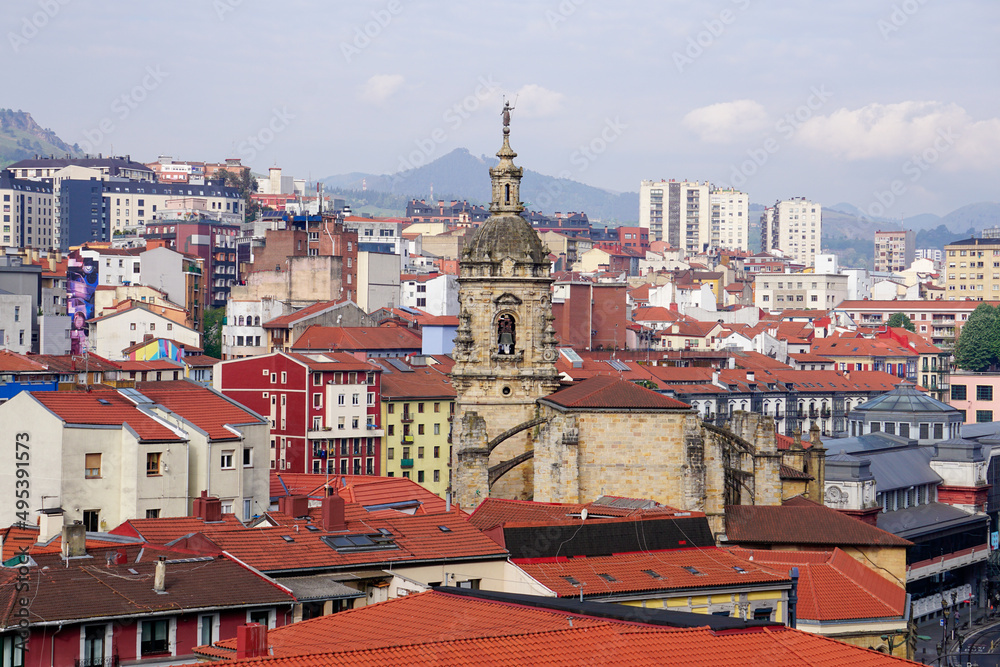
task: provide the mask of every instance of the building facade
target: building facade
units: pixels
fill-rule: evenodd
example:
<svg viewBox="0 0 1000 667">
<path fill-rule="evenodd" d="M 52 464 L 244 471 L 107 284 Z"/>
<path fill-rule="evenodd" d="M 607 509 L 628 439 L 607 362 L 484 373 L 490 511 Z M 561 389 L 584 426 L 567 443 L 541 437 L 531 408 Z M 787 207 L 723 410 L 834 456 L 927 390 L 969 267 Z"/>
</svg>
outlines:
<svg viewBox="0 0 1000 667">
<path fill-rule="evenodd" d="M 798 197 L 787 200 L 779 201 L 772 207 L 766 208 L 761 217 L 761 249 L 764 253 L 779 249 L 786 256 L 809 267 L 815 264 L 816 255 L 820 252 L 822 241 L 822 208 L 820 204 L 808 200 L 804 197 Z"/>
<path fill-rule="evenodd" d="M 875 231 L 874 272 L 902 272 L 909 268 L 915 258 L 915 233 L 911 230 L 901 230 L 897 231 Z"/>
</svg>

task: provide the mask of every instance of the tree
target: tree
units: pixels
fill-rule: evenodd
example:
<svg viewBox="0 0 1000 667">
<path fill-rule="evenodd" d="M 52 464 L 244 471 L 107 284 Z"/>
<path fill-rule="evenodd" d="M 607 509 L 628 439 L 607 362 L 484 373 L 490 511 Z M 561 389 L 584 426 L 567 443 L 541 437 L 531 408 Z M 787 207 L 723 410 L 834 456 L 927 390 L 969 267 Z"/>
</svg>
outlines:
<svg viewBox="0 0 1000 667">
<path fill-rule="evenodd" d="M 904 328 L 912 332 L 915 332 L 915 327 L 913 323 L 907 315 L 901 312 L 896 312 L 888 319 L 888 326 L 895 328 Z"/>
<path fill-rule="evenodd" d="M 962 329 L 954 350 L 956 365 L 963 369 L 975 372 L 983 372 L 1000 363 L 1000 311 L 985 303 L 978 306 L 969 317 Z"/>
<path fill-rule="evenodd" d="M 255 220 L 260 209 L 260 205 L 252 199 L 251 195 L 257 191 L 258 184 L 256 178 L 253 177 L 249 169 L 245 169 L 240 172 L 231 172 L 225 169 L 219 169 L 215 174 L 215 178 L 224 181 L 225 185 L 236 188 L 244 200 L 245 206 L 245 220 Z"/>
<path fill-rule="evenodd" d="M 205 313 L 203 323 L 204 327 L 203 342 L 204 353 L 209 356 L 219 359 L 222 357 L 222 347 L 221 343 L 222 327 L 224 323 L 226 309 L 223 307 L 209 310 Z"/>
</svg>

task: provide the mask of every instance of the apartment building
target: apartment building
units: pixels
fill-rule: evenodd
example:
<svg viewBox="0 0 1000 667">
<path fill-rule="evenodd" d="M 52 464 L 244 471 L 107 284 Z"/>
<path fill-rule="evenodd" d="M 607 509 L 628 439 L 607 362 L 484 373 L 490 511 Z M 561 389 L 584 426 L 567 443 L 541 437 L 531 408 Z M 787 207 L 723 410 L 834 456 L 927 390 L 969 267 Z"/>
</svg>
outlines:
<svg viewBox="0 0 1000 667">
<path fill-rule="evenodd" d="M 847 299 L 849 290 L 849 276 L 839 274 L 795 273 L 779 274 L 759 273 L 754 275 L 754 305 L 765 310 L 782 310 L 788 308 L 829 310 Z"/>
<path fill-rule="evenodd" d="M 707 248 L 711 238 L 711 185 L 707 182 L 703 183 L 671 180 L 662 181 L 641 181 L 640 186 L 640 206 L 639 217 L 640 227 L 649 229 L 649 242 L 667 241 L 671 246 L 684 249 L 688 254 L 698 254 Z"/>
<path fill-rule="evenodd" d="M 952 301 L 969 299 L 979 301 L 994 301 L 1000 299 L 1000 238 L 973 238 L 952 242 L 945 246 L 945 291 L 947 300 Z"/>
<path fill-rule="evenodd" d="M 911 230 L 898 230 L 894 231 L 875 231 L 874 272 L 901 272 L 909 268 L 915 258 L 915 233 Z"/>
<path fill-rule="evenodd" d="M 2 216 L 2 226 L 0 236 L 0 246 L 14 248 L 29 247 L 47 249 L 58 247 L 58 216 L 54 215 L 54 202 L 52 184 L 33 180 L 14 178 L 10 170 L 0 171 L 0 216 Z"/>
<path fill-rule="evenodd" d="M 204 215 L 192 215 L 177 219 L 154 220 L 144 231 L 145 239 L 156 241 L 160 245 L 181 253 L 185 253 L 201 259 L 204 276 L 200 281 L 202 292 L 200 296 L 204 309 L 224 307 L 237 277 L 236 237 L 240 230 L 239 225 L 219 221 Z"/>
<path fill-rule="evenodd" d="M 409 367 L 401 361 L 385 362 L 392 372 L 382 374 L 381 395 L 382 422 L 386 432 L 383 465 L 384 475 L 399 476 L 411 479 L 443 498 L 449 485 L 449 463 L 451 459 L 451 433 L 455 396 L 455 392 L 446 375 L 427 367 Z"/>
<path fill-rule="evenodd" d="M 820 252 L 822 240 L 822 206 L 803 197 L 797 197 L 787 200 L 779 201 L 772 207 L 766 208 L 761 218 L 761 249 L 765 252 L 780 250 L 786 256 L 807 266 L 814 266 L 816 255 Z"/>
<path fill-rule="evenodd" d="M 733 189 L 717 189 L 710 192 L 711 211 L 711 248 L 750 251 L 749 222 L 749 195 Z"/>
<path fill-rule="evenodd" d="M 860 326 L 884 326 L 895 312 L 901 312 L 907 315 L 914 324 L 916 332 L 943 350 L 951 350 L 964 324 L 974 309 L 979 305 L 979 301 L 968 300 L 962 301 L 927 300 L 921 301 L 862 300 L 843 301 L 836 309 L 848 315 Z M 995 307 L 998 302 L 991 302 Z"/>
</svg>

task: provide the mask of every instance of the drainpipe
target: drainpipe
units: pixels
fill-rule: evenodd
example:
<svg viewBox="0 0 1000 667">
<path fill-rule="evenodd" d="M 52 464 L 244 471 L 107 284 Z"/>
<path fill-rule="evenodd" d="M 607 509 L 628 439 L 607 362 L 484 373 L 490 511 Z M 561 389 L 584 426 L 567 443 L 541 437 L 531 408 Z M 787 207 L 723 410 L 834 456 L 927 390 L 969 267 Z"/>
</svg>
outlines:
<svg viewBox="0 0 1000 667">
<path fill-rule="evenodd" d="M 796 629 L 797 597 L 797 590 L 799 575 L 799 571 L 797 567 L 792 567 L 790 573 L 792 584 L 788 596 L 788 619 L 787 626 L 792 629 Z"/>
</svg>

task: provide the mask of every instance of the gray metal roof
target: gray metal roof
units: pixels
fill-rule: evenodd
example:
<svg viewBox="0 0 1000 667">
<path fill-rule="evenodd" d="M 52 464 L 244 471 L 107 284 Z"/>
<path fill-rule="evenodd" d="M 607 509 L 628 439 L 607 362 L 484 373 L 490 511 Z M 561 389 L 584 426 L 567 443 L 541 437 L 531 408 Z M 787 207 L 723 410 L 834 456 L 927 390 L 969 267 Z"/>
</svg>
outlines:
<svg viewBox="0 0 1000 667">
<path fill-rule="evenodd" d="M 877 527 L 887 531 L 905 539 L 911 539 L 924 535 L 980 522 L 985 526 L 987 519 L 986 515 L 972 515 L 958 508 L 941 503 L 930 503 L 910 508 L 880 514 L 877 518 Z"/>
<path fill-rule="evenodd" d="M 858 452 L 852 457 L 870 462 L 870 470 L 875 479 L 877 492 L 882 492 L 919 485 L 940 483 L 943 479 L 931 469 L 929 463 L 934 453 L 934 448 L 912 446 L 904 448 Z M 838 474 L 846 474 L 847 470 L 835 464 L 842 455 L 838 452 L 834 457 L 835 466 L 828 466 L 826 478 L 830 481 L 848 481 L 856 478 L 852 477 L 838 478 Z"/>
<path fill-rule="evenodd" d="M 914 412 L 925 413 L 929 412 L 959 414 L 957 409 L 917 390 L 913 384 L 907 382 L 903 382 L 892 391 L 872 399 L 852 409 L 852 412 L 891 412 L 896 413 L 903 412 L 910 413 Z"/>
<path fill-rule="evenodd" d="M 899 448 L 909 446 L 916 441 L 896 435 L 891 435 L 884 432 L 876 432 L 855 437 L 841 438 L 821 438 L 822 444 L 828 450 L 827 459 L 833 452 L 857 455 L 872 451 Z"/>
<path fill-rule="evenodd" d="M 317 575 L 315 576 L 285 577 L 276 580 L 281 584 L 289 588 L 298 601 L 344 599 L 364 597 L 364 593 L 334 580 L 327 576 Z"/>
<path fill-rule="evenodd" d="M 964 424 L 961 428 L 961 434 L 962 438 L 978 440 L 982 438 L 996 438 L 1000 439 L 1000 422 L 989 422 L 987 423 L 982 423 Z"/>
</svg>

